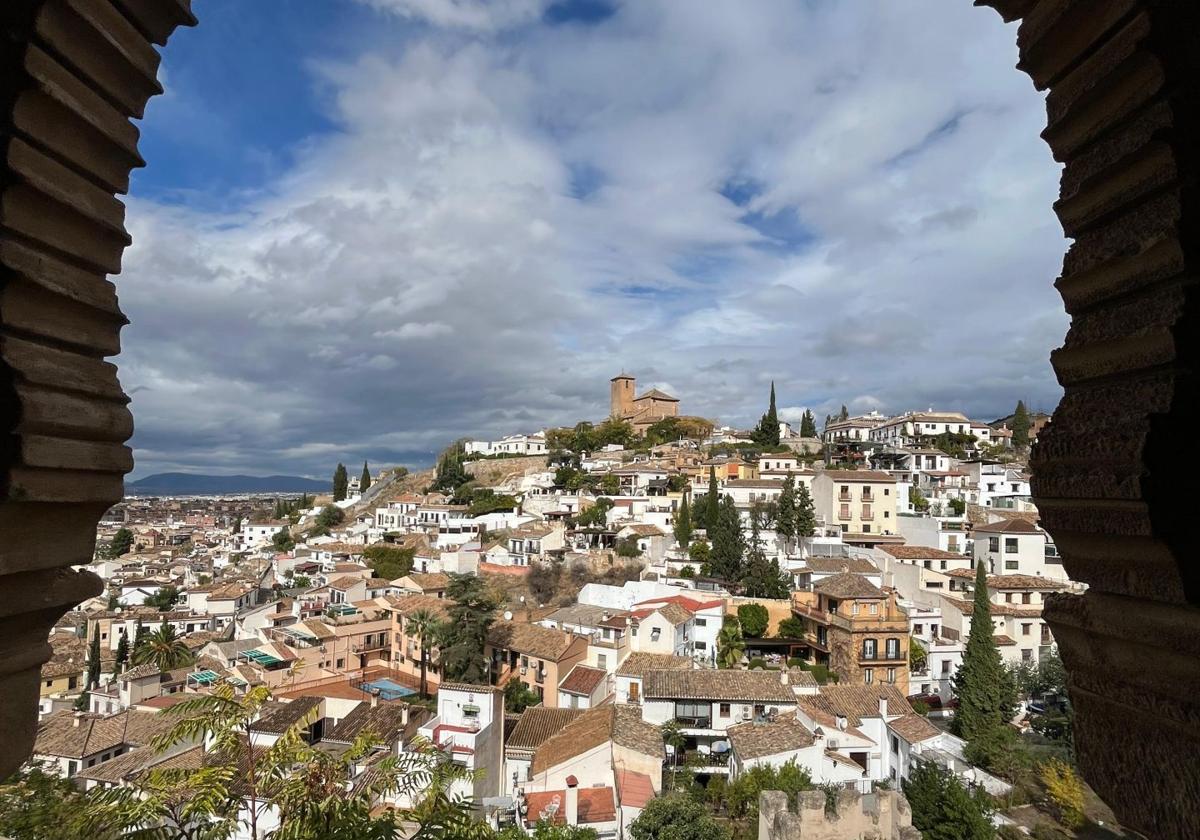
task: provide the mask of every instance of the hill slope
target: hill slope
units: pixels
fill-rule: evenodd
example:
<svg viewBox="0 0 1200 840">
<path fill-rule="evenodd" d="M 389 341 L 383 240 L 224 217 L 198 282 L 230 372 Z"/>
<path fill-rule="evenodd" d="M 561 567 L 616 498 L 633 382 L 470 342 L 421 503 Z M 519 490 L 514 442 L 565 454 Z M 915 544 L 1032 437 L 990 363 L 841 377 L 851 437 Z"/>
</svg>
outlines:
<svg viewBox="0 0 1200 840">
<path fill-rule="evenodd" d="M 284 476 L 212 475 L 175 472 L 155 474 L 126 484 L 126 495 L 207 495 L 261 493 L 314 493 L 329 492 L 330 483 L 296 476 Z"/>
</svg>

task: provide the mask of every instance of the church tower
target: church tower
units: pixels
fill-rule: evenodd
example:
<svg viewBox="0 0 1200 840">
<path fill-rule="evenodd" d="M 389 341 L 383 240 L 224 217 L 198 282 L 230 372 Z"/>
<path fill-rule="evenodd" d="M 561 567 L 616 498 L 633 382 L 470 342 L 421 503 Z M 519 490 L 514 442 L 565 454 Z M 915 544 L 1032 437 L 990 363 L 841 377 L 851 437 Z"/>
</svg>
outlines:
<svg viewBox="0 0 1200 840">
<path fill-rule="evenodd" d="M 610 415 L 618 418 L 622 418 L 632 413 L 636 381 L 634 377 L 622 373 L 610 381 Z"/>
</svg>

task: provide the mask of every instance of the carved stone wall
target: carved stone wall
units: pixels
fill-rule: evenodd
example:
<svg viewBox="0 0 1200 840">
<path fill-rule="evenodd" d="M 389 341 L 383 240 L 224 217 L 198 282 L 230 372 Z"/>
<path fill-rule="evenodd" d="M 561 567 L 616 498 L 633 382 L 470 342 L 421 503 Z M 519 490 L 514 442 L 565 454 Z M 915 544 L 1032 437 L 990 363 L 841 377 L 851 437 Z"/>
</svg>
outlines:
<svg viewBox="0 0 1200 840">
<path fill-rule="evenodd" d="M 1156 838 L 1200 836 L 1200 566 L 1191 557 L 1192 494 L 1176 489 L 1189 461 L 1196 404 L 1198 226 L 1197 172 L 1200 112 L 1200 11 L 1195 0 L 976 0 L 1011 20 L 1019 18 L 1020 66 L 1048 96 L 1045 140 L 1065 167 L 1057 212 L 1072 243 L 1057 283 L 1073 323 L 1052 361 L 1066 394 L 1034 455 L 1034 497 L 1073 577 L 1092 585 L 1086 596 L 1057 596 L 1045 609 L 1070 673 L 1079 758 L 1086 777 L 1126 823 Z M 0 776 L 27 756 L 35 729 L 38 670 L 49 654 L 46 631 L 65 610 L 101 588 L 94 575 L 72 569 L 90 560 L 98 516 L 121 496 L 132 423 L 113 365 L 123 321 L 108 275 L 118 273 L 127 238 L 120 201 L 133 167 L 142 165 L 132 123 L 157 87 L 158 52 L 176 26 L 194 24 L 188 0 L 0 0 L 0 404 L 0 733 Z"/>
<path fill-rule="evenodd" d="M 114 195 L 127 191 L 130 170 L 143 164 L 137 149 L 139 133 L 129 120 L 141 116 L 148 98 L 161 90 L 156 80 L 160 56 L 151 44 L 163 44 L 177 25 L 194 22 L 186 0 L 1 0 L 0 11 L 0 152 L 0 445 L 0 717 L 0 776 L 7 775 L 30 753 L 35 733 L 40 666 L 49 658 L 48 630 L 65 611 L 103 589 L 97 576 L 71 567 L 91 562 L 98 517 L 122 496 L 123 476 L 133 465 L 125 443 L 134 428 L 114 365 L 104 359 L 119 352 L 119 332 L 124 322 L 109 275 L 120 272 L 122 251 L 131 242 L 123 226 L 124 206 Z"/>
<path fill-rule="evenodd" d="M 835 808 L 828 809 L 825 791 L 805 791 L 799 794 L 796 810 L 790 810 L 787 795 L 779 791 L 765 791 L 760 794 L 758 840 L 920 840 L 921 832 L 912 827 L 911 809 L 903 793 L 895 790 L 878 791 L 866 795 L 847 789 L 838 793 Z"/>
</svg>

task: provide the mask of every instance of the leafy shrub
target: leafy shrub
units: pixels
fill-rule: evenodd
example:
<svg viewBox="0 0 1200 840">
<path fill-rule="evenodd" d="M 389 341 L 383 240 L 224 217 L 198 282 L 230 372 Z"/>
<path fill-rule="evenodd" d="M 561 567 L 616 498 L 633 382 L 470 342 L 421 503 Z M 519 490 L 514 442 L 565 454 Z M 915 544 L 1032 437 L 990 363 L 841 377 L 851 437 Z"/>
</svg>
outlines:
<svg viewBox="0 0 1200 840">
<path fill-rule="evenodd" d="M 923 716 L 928 715 L 930 708 L 928 704 L 920 700 L 915 700 L 910 702 L 911 707 L 915 713 Z"/>
<path fill-rule="evenodd" d="M 787 666 L 796 668 L 807 669 L 807 664 L 805 660 L 799 657 L 789 657 L 787 660 Z"/>
<path fill-rule="evenodd" d="M 748 637 L 761 637 L 765 635 L 769 624 L 769 613 L 764 605 L 751 603 L 740 605 L 737 609 L 737 613 L 744 635 Z"/>
<path fill-rule="evenodd" d="M 760 657 L 755 657 L 749 660 L 748 669 L 765 669 L 765 661 Z"/>
<path fill-rule="evenodd" d="M 1080 828 L 1084 823 L 1084 795 L 1082 783 L 1074 769 L 1063 761 L 1052 759 L 1042 766 L 1040 776 L 1048 795 L 1056 810 L 1061 823 L 1068 828 Z"/>
</svg>

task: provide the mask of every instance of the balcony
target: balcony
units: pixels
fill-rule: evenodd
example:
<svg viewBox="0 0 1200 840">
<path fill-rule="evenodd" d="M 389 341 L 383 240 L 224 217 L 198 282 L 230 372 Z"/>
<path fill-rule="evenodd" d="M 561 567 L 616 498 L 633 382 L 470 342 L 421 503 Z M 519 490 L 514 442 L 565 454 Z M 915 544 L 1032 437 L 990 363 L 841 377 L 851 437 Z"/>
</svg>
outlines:
<svg viewBox="0 0 1200 840">
<path fill-rule="evenodd" d="M 837 500 L 840 502 L 852 502 L 852 495 L 848 492 L 838 493 Z"/>
<path fill-rule="evenodd" d="M 355 653 L 365 653 L 373 651 L 377 651 L 386 649 L 390 649 L 390 641 L 385 639 L 374 641 L 365 641 L 352 645 L 352 651 Z"/>
<path fill-rule="evenodd" d="M 872 522 L 875 518 L 873 513 L 868 513 L 864 512 L 860 517 L 861 521 L 868 522 Z"/>
</svg>

